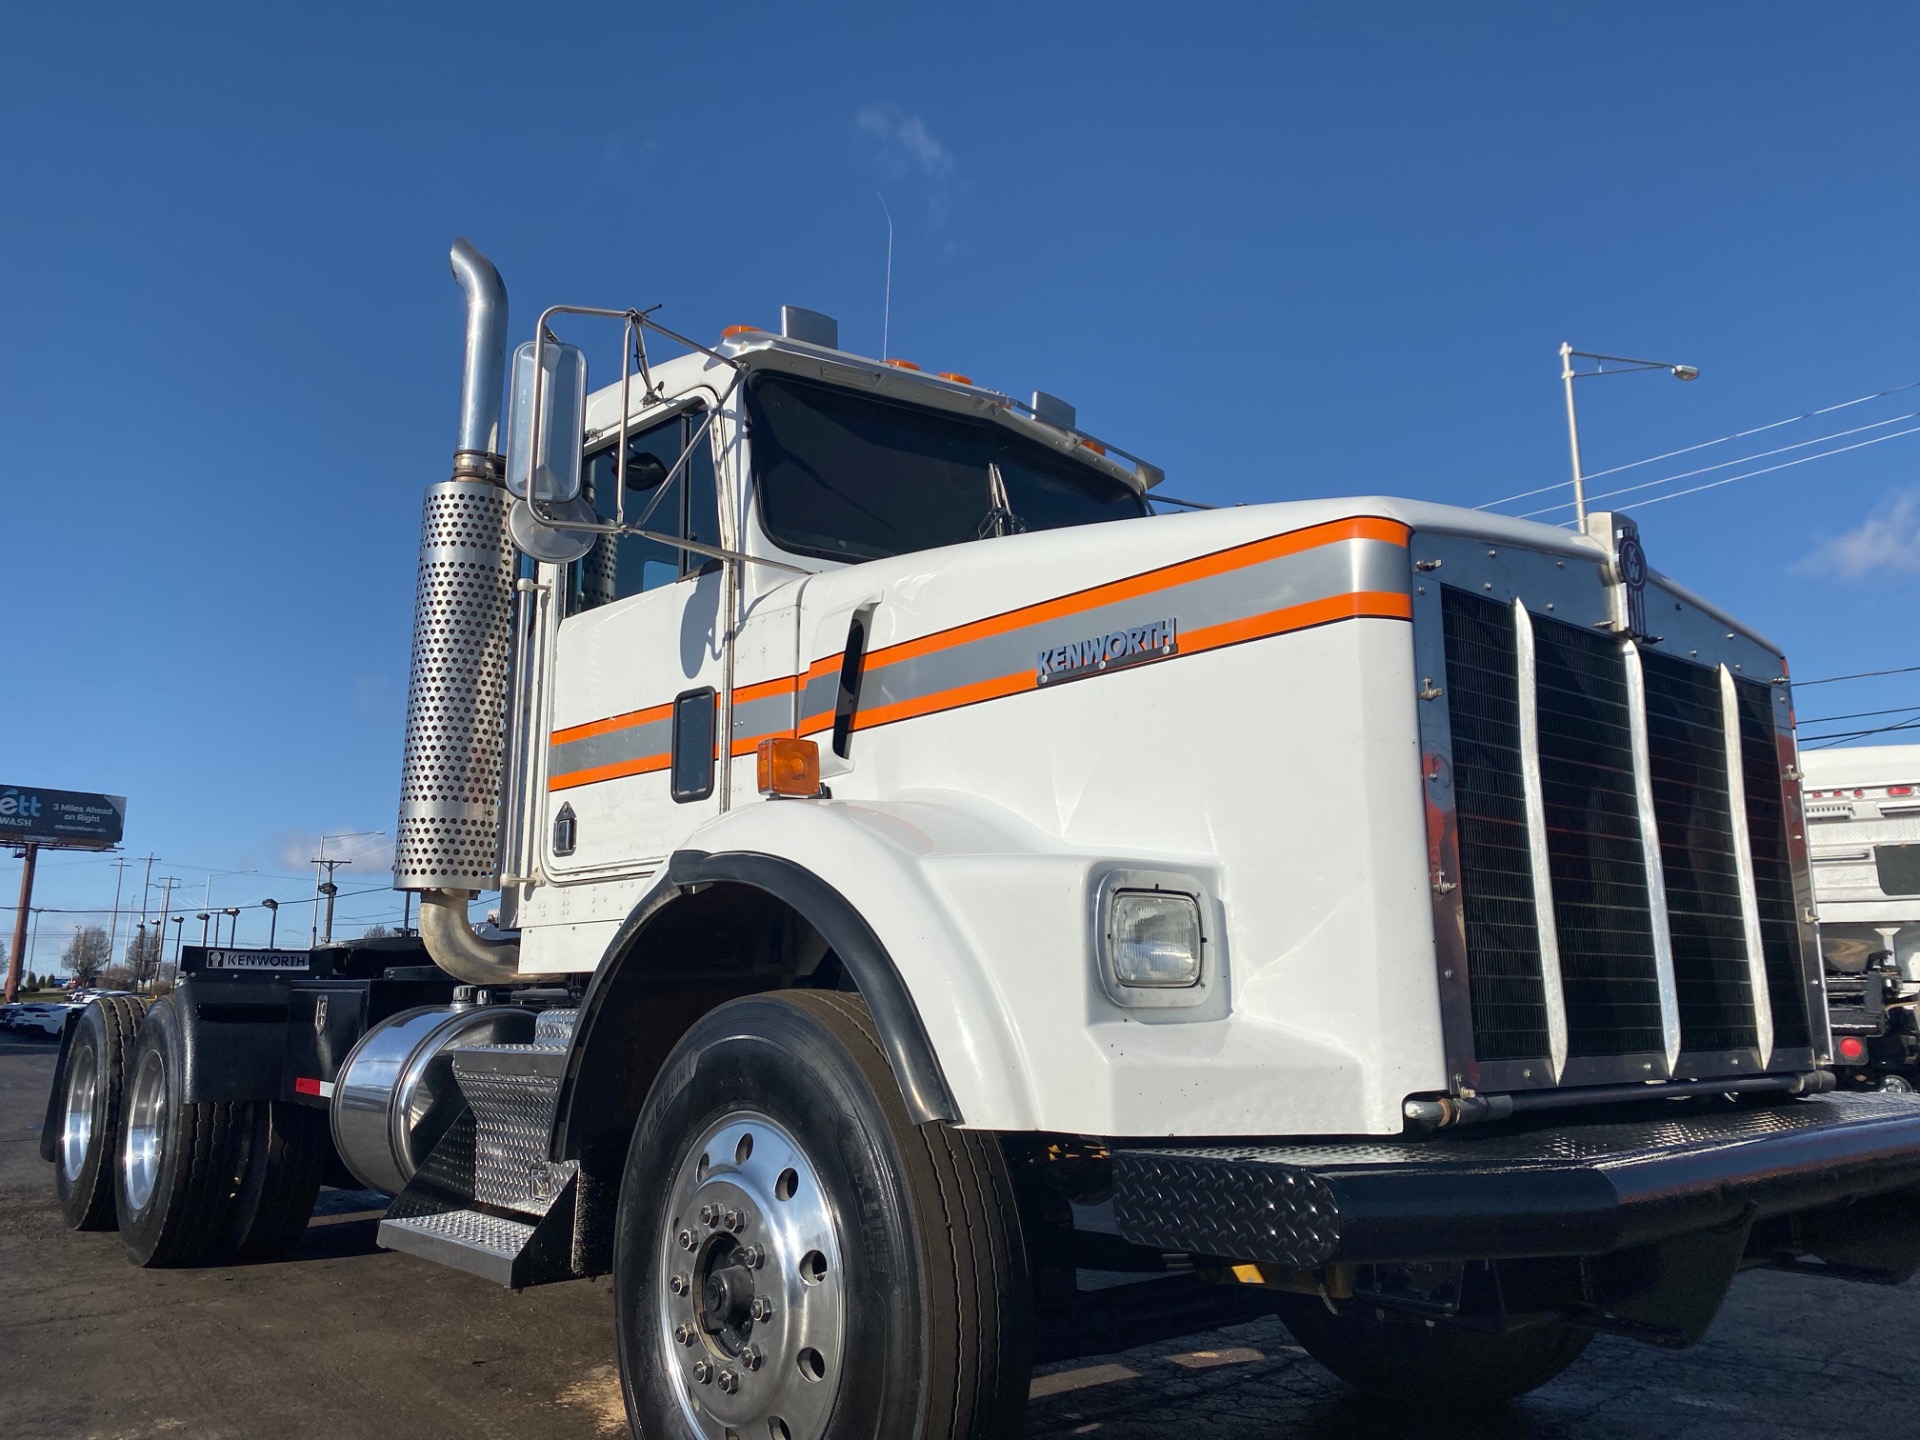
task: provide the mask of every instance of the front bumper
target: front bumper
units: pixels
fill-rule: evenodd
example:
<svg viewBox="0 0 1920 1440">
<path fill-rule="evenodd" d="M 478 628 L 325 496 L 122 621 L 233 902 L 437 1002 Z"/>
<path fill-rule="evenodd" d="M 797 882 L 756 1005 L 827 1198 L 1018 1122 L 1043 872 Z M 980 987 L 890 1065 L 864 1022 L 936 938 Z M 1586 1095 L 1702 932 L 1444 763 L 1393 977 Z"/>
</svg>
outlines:
<svg viewBox="0 0 1920 1440">
<path fill-rule="evenodd" d="M 1920 1186 L 1920 1095 L 1834 1094 L 1764 1106 L 1726 1102 L 1658 1101 L 1569 1125 L 1566 1111 L 1526 1129 L 1444 1131 L 1425 1139 L 1302 1141 L 1224 1145 L 1116 1145 L 1112 1152 L 1115 1220 L 1126 1240 L 1165 1250 L 1298 1267 L 1353 1263 L 1600 1255 L 1746 1219 L 1758 1221 Z"/>
</svg>

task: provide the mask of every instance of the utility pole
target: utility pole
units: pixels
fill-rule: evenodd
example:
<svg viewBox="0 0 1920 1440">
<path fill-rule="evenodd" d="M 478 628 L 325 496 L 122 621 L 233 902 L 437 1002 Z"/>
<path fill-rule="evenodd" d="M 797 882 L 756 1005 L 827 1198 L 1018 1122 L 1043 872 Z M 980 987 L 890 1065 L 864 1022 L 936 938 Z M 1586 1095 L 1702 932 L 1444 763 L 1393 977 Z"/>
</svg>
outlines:
<svg viewBox="0 0 1920 1440">
<path fill-rule="evenodd" d="M 37 845 L 28 842 L 23 849 L 22 856 L 24 863 L 11 951 L 9 955 L 4 990 L 4 1001 L 10 1004 L 16 1000 L 22 968 L 22 951 L 28 942 L 28 921 L 38 849 Z"/>
<path fill-rule="evenodd" d="M 164 937 L 165 921 L 170 907 L 171 893 L 176 877 L 163 877 L 165 889 L 158 928 L 161 943 L 156 947 L 153 959 L 154 969 L 153 979 L 157 980 L 164 954 Z M 135 976 L 136 989 L 139 977 Z M 175 920 L 176 926 L 181 921 Z"/>
<path fill-rule="evenodd" d="M 116 887 L 111 920 L 109 930 L 109 948 L 107 960 L 111 965 L 118 936 L 118 914 L 125 868 L 131 862 L 124 856 L 114 862 L 116 867 Z"/>
<path fill-rule="evenodd" d="M 141 909 L 141 921 L 143 928 L 146 923 L 148 914 L 148 905 L 150 900 L 151 868 L 157 857 L 154 853 L 150 853 L 147 857 L 143 857 L 145 862 L 145 870 L 143 883 Z"/>
<path fill-rule="evenodd" d="M 325 867 L 327 880 L 316 887 L 316 904 L 312 942 L 316 947 L 321 941 L 318 899 L 324 895 L 326 902 L 326 925 L 325 942 L 332 943 L 331 931 L 333 911 L 333 899 L 338 890 L 331 877 L 337 868 L 350 864 L 350 860 L 344 858 L 334 859 L 316 858 L 316 867 Z"/>
</svg>

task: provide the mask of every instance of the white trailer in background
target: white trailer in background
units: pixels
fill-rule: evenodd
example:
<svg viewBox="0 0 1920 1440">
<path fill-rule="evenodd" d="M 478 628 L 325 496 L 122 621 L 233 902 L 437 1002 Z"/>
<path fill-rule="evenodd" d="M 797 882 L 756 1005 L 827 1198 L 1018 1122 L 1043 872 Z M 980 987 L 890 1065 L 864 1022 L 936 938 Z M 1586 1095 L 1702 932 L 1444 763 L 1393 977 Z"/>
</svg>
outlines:
<svg viewBox="0 0 1920 1440">
<path fill-rule="evenodd" d="M 1920 744 L 1809 750 L 1801 758 L 1810 854 L 1835 1040 L 1836 1067 L 1845 1083 L 1872 1088 L 1910 1089 L 1920 1082 L 1920 940 Z"/>
</svg>

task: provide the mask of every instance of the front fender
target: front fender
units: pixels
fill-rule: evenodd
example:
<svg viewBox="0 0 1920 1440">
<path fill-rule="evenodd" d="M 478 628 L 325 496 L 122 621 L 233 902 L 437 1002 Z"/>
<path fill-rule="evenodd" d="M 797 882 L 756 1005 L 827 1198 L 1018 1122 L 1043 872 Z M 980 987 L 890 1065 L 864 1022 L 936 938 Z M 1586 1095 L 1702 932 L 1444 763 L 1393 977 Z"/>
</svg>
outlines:
<svg viewBox="0 0 1920 1440">
<path fill-rule="evenodd" d="M 1014 1013 L 975 937 L 975 926 L 942 879 L 943 865 L 999 856 L 1030 874 L 1049 860 L 1068 860 L 1077 875 L 1085 866 L 1082 857 L 1044 856 L 1015 826 L 938 799 L 881 803 L 783 799 L 731 811 L 694 834 L 669 868 L 670 882 L 736 878 L 751 884 L 768 861 L 808 878 L 848 907 L 872 935 L 904 990 L 898 999 L 863 979 L 862 992 L 889 1042 L 915 1024 L 924 1032 L 955 1118 L 971 1127 L 1010 1130 L 1036 1129 L 1038 1120 L 1029 1062 L 1008 1017 Z M 918 1083 L 898 1053 L 890 1055 L 911 1104 Z M 784 896 L 806 914 L 804 892 Z"/>
</svg>

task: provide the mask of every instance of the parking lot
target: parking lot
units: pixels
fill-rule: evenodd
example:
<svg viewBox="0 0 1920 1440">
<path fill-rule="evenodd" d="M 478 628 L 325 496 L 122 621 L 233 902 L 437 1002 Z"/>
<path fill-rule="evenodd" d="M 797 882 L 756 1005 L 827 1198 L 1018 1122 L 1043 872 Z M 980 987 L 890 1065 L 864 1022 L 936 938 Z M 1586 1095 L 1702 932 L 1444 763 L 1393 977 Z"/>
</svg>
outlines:
<svg viewBox="0 0 1920 1440">
<path fill-rule="evenodd" d="M 297 1440 L 448 1436 L 551 1440 L 624 1434 L 611 1353 L 610 1289 L 597 1281 L 510 1293 L 468 1276 L 377 1249 L 370 1196 L 323 1191 L 321 1215 L 285 1261 L 205 1271 L 139 1271 L 127 1265 L 113 1234 L 70 1234 L 62 1226 L 36 1145 L 55 1046 L 34 1036 L 0 1039 L 0 1337 L 0 1432 L 13 1437 L 258 1437 Z M 1353 1401 L 1270 1321 L 1046 1369 L 1035 1377 L 1027 1435 L 1135 1440 L 1192 1430 L 1225 1440 L 1467 1436 L 1496 1440 L 1588 1440 L 1629 1435 L 1691 1440 L 1802 1440 L 1842 1433 L 1915 1434 L 1910 1385 L 1920 1329 L 1920 1282 L 1895 1290 L 1836 1285 L 1794 1275 L 1747 1275 L 1706 1341 L 1678 1354 L 1602 1337 L 1571 1372 L 1531 1398 L 1483 1421 L 1376 1414 Z"/>
</svg>

